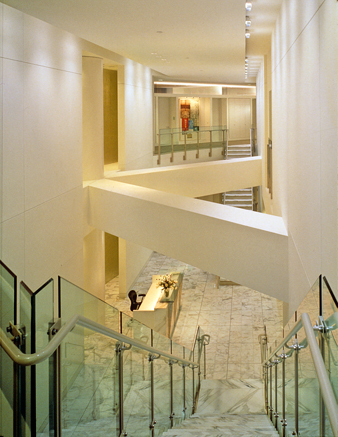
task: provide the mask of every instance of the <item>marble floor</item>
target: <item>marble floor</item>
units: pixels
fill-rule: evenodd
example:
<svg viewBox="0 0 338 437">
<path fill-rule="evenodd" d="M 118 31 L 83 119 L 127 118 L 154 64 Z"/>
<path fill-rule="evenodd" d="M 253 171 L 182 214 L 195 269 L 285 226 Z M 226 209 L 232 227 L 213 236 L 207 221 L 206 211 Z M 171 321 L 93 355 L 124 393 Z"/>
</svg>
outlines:
<svg viewBox="0 0 338 437">
<path fill-rule="evenodd" d="M 183 273 L 182 305 L 173 335 L 173 341 L 191 349 L 199 325 L 210 338 L 210 343 L 207 347 L 206 358 L 206 379 L 202 383 L 197 412 L 204 419 L 211 414 L 221 417 L 214 435 L 208 430 L 203 434 L 183 434 L 196 436 L 229 435 L 223 430 L 221 422 L 236 422 L 236 436 L 241 421 L 227 415 L 262 415 L 261 355 L 258 337 L 266 330 L 272 346 L 282 339 L 283 302 L 240 285 L 220 285 L 216 276 L 186 264 L 154 252 L 133 287 L 139 293 L 146 293 L 152 283 L 152 275 L 178 271 Z M 70 378 L 64 384 L 70 387 L 63 401 L 63 434 L 70 437 L 99 437 L 106 434 L 117 437 L 118 399 L 117 363 L 114 347 L 116 341 L 103 338 L 98 334 L 89 334 L 84 341 L 84 360 L 82 364 L 75 362 L 72 354 L 67 355 L 64 365 L 63 375 Z M 147 355 L 133 349 L 124 352 L 124 423 L 130 437 L 149 437 L 150 368 Z M 158 359 L 154 365 L 156 430 L 155 437 L 159 436 L 170 427 L 169 416 L 170 412 L 169 397 L 170 389 L 169 366 L 165 359 Z M 129 299 L 119 298 L 119 281 L 117 277 L 106 285 L 106 302 L 125 313 L 122 320 L 123 332 L 129 329 L 131 334 L 144 341 L 149 341 L 149 328 L 134 326 Z M 182 370 L 177 364 L 174 368 L 174 399 L 176 399 L 174 424 L 178 425 L 182 420 Z M 316 316 L 317 288 L 313 287 L 308 296 L 304 309 L 311 310 L 311 318 Z M 310 381 L 304 380 L 305 399 L 313 403 L 313 388 Z M 305 362 L 301 366 L 301 376 L 309 378 L 309 357 L 305 354 Z M 71 377 L 74 367 L 80 369 L 74 381 Z M 304 402 L 304 413 L 312 412 L 307 402 Z M 81 343 L 74 332 L 73 347 Z M 265 432 L 260 428 L 257 435 L 274 435 Z M 158 341 L 168 345 L 168 340 L 163 337 Z M 192 403 L 192 393 L 187 395 L 188 402 Z M 49 433 L 40 433 L 40 437 Z M 184 435 L 180 433 L 168 435 Z"/>
<path fill-rule="evenodd" d="M 240 285 L 218 285 L 219 280 L 216 276 L 184 263 L 154 252 L 149 261 L 133 286 L 138 293 L 146 293 L 152 283 L 152 275 L 161 274 L 177 271 L 184 273 L 182 293 L 182 305 L 172 340 L 191 349 L 198 325 L 205 333 L 210 335 L 210 343 L 207 349 L 207 378 L 212 379 L 243 378 L 259 378 L 261 373 L 261 354 L 258 336 L 264 333 L 264 324 L 267 328 L 268 336 L 280 342 L 282 334 L 283 302 Z M 122 300 L 119 296 L 119 282 L 117 277 L 106 285 L 106 302 L 126 313 L 132 315 L 129 309 L 130 303 L 128 298 Z"/>
</svg>

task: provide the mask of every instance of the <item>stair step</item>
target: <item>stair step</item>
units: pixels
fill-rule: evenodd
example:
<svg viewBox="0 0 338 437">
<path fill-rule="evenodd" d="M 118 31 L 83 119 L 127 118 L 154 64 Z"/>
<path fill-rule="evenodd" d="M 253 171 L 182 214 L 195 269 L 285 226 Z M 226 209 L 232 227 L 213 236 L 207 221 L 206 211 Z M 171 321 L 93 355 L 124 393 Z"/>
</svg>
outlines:
<svg viewBox="0 0 338 437">
<path fill-rule="evenodd" d="M 273 437 L 278 436 L 278 434 L 266 415 L 249 415 L 245 414 L 241 415 L 237 415 L 227 414 L 229 415 L 199 417 L 198 415 L 193 416 L 189 419 L 183 422 L 177 427 L 163 433 L 163 436 L 172 437 L 207 437 L 209 436 L 226 437 L 230 436 L 253 437 L 257 436 L 262 437 L 266 436 Z"/>
</svg>

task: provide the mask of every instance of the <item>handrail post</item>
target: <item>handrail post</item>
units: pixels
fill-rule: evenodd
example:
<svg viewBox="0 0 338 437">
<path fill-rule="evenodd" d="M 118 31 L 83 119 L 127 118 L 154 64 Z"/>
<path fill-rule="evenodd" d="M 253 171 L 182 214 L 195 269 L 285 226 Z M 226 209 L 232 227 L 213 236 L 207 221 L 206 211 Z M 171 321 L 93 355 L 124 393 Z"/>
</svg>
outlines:
<svg viewBox="0 0 338 437">
<path fill-rule="evenodd" d="M 187 156 L 186 142 L 187 136 L 187 134 L 188 133 L 184 132 L 184 153 L 183 160 L 186 160 Z"/>
<path fill-rule="evenodd" d="M 196 158 L 199 158 L 199 133 L 200 133 L 198 128 L 197 133 L 197 149 Z"/>
<path fill-rule="evenodd" d="M 186 365 L 183 364 L 182 366 L 183 372 L 183 420 L 187 419 L 186 418 L 186 373 L 185 369 Z"/>
<path fill-rule="evenodd" d="M 324 437 L 325 435 L 325 406 L 323 397 L 321 388 L 319 391 L 319 435 L 320 437 Z M 323 332 L 321 329 L 318 333 L 318 345 L 324 362 L 325 364 L 325 345 L 323 336 Z"/>
<path fill-rule="evenodd" d="M 283 348 L 283 352 L 280 357 L 282 358 L 282 411 L 283 417 L 281 421 L 282 425 L 282 430 L 283 428 L 282 435 L 284 437 L 286 437 L 286 429 L 287 425 L 286 416 L 286 395 L 285 384 L 286 376 L 285 363 L 287 356 Z"/>
<path fill-rule="evenodd" d="M 161 135 L 159 132 L 158 137 L 158 155 L 157 164 L 159 165 L 161 162 Z"/>
<path fill-rule="evenodd" d="M 210 146 L 209 157 L 213 156 L 212 155 L 212 129 L 210 129 Z"/>
<path fill-rule="evenodd" d="M 278 430 L 278 426 L 277 424 L 279 415 L 278 412 L 278 396 L 277 392 L 278 386 L 278 365 L 279 361 L 277 360 L 276 359 L 275 366 L 275 410 L 274 414 L 275 420 L 275 426 L 276 430 Z"/>
<path fill-rule="evenodd" d="M 174 414 L 175 414 L 173 410 L 173 368 L 173 363 L 175 363 L 171 360 L 169 360 L 170 372 L 170 416 L 169 416 L 171 423 L 171 429 L 174 425 Z M 172 340 L 170 340 L 170 351 L 172 354 Z"/>
<path fill-rule="evenodd" d="M 171 155 L 170 162 L 173 162 L 174 160 L 174 148 L 173 139 L 173 135 L 174 135 L 172 131 L 171 133 Z"/>
<path fill-rule="evenodd" d="M 116 354 L 118 366 L 119 389 L 119 427 L 118 431 L 120 436 L 126 436 L 127 434 L 124 430 L 124 413 L 123 409 L 124 405 L 123 398 L 123 354 L 124 348 L 123 344 L 117 343 L 115 347 Z"/>
<path fill-rule="evenodd" d="M 269 409 L 268 402 L 268 366 L 266 363 L 263 367 L 264 371 L 263 376 L 264 374 L 264 394 L 265 406 L 266 414 L 268 414 L 268 407 Z"/>
<path fill-rule="evenodd" d="M 228 129 L 226 129 L 226 146 L 225 159 L 228 159 Z"/>
<path fill-rule="evenodd" d="M 222 155 L 225 159 L 225 129 L 222 129 L 222 144 L 223 146 L 222 151 Z"/>
<path fill-rule="evenodd" d="M 193 366 L 192 369 L 192 385 L 193 403 L 192 414 L 194 414 L 196 410 L 196 404 L 195 387 L 195 366 Z M 194 362 L 195 353 L 194 349 L 192 355 L 192 356 Z"/>
<path fill-rule="evenodd" d="M 150 363 L 150 371 L 151 385 L 150 389 L 151 389 L 150 395 L 150 399 L 151 403 L 150 408 L 151 422 L 149 427 L 151 431 L 151 436 L 154 437 L 155 435 L 155 427 L 156 421 L 154 417 L 154 360 L 158 358 L 154 355 L 150 354 L 149 353 L 148 360 Z"/>
<path fill-rule="evenodd" d="M 270 367 L 270 386 L 269 384 L 270 390 L 270 399 L 269 406 L 270 420 L 272 421 L 273 414 L 274 408 L 273 410 L 273 405 L 272 388 L 272 382 L 273 384 L 272 377 L 272 370 L 273 364 L 271 363 L 269 367 Z"/>
<path fill-rule="evenodd" d="M 299 433 L 299 388 L 298 390 L 299 379 L 298 375 L 299 369 L 299 353 L 300 347 L 295 347 L 294 365 L 295 379 L 295 432 L 298 437 Z M 296 339 L 297 346 L 298 346 L 298 342 Z"/>
</svg>

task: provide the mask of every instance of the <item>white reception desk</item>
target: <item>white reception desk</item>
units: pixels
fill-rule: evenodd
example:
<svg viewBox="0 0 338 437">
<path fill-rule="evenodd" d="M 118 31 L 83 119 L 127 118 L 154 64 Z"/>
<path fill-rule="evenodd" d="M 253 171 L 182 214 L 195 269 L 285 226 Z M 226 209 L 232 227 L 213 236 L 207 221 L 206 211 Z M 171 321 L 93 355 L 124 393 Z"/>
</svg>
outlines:
<svg viewBox="0 0 338 437">
<path fill-rule="evenodd" d="M 152 284 L 143 300 L 141 305 L 138 310 L 133 311 L 133 315 L 134 319 L 148 326 L 158 332 L 169 337 L 171 336 L 174 328 L 181 304 L 181 294 L 182 290 L 183 274 L 178 272 L 176 273 L 171 273 L 171 277 L 178 282 L 170 292 L 167 298 L 159 285 L 157 285 L 163 275 L 153 275 L 153 280 Z"/>
</svg>

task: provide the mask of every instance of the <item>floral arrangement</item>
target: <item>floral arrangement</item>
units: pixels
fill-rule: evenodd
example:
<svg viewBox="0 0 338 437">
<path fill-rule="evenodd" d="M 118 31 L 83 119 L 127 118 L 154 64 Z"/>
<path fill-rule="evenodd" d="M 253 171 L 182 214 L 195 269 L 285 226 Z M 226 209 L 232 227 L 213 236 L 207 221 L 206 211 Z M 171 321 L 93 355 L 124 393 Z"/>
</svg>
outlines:
<svg viewBox="0 0 338 437">
<path fill-rule="evenodd" d="M 165 293 L 167 297 L 168 296 L 170 288 L 171 288 L 178 282 L 172 279 L 170 274 L 166 274 L 168 275 L 164 275 L 160 280 L 159 278 L 158 286 L 162 287 L 162 289 Z"/>
</svg>

